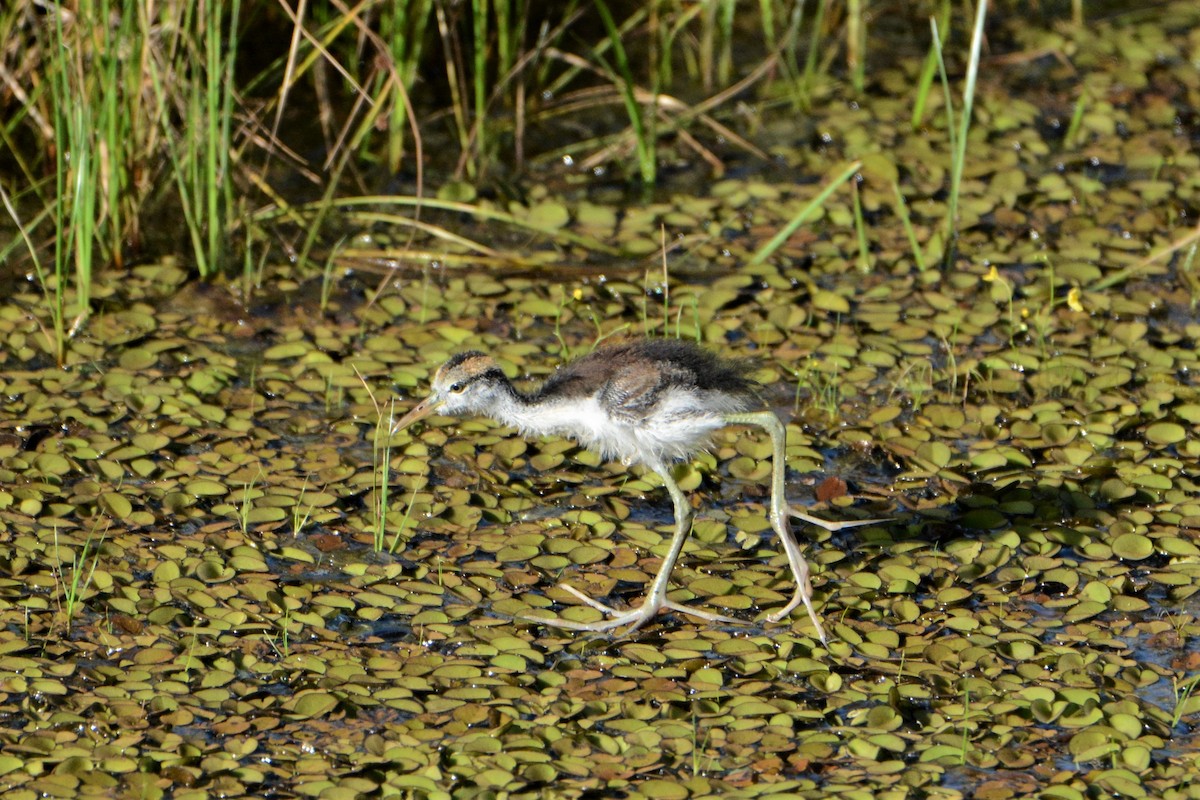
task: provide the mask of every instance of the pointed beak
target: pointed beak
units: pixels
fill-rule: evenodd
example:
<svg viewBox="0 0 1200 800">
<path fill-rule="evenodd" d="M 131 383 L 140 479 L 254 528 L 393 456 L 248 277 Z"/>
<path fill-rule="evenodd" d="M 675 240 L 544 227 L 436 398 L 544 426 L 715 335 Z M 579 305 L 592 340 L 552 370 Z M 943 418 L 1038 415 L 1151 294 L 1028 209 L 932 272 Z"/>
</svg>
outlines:
<svg viewBox="0 0 1200 800">
<path fill-rule="evenodd" d="M 441 401 L 436 395 L 433 395 L 420 402 L 406 414 L 394 423 L 391 430 L 393 435 L 407 427 L 414 422 L 430 415 L 435 412 Z"/>
</svg>

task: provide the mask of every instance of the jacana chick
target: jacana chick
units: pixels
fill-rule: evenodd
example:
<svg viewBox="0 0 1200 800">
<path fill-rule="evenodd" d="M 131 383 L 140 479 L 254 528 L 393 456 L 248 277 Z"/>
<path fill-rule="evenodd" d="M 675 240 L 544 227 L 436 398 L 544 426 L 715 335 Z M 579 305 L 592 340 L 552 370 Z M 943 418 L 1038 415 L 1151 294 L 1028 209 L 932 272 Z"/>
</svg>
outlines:
<svg viewBox="0 0 1200 800">
<path fill-rule="evenodd" d="M 758 410 L 757 384 L 746 377 L 746 364 L 721 358 L 696 344 L 670 339 L 634 339 L 600 348 L 562 367 L 537 390 L 526 393 L 515 388 L 493 358 L 475 350 L 455 355 L 436 371 L 430 395 L 394 424 L 393 433 L 430 414 L 488 417 L 519 430 L 522 435 L 565 436 L 606 457 L 644 466 L 660 476 L 674 504 L 675 531 L 670 546 L 642 604 L 625 612 L 605 605 L 568 586 L 563 587 L 608 617 L 594 624 L 539 618 L 536 622 L 570 629 L 600 631 L 628 625 L 631 632 L 665 608 L 713 621 L 737 622 L 730 618 L 677 604 L 667 599 L 668 580 L 689 533 L 693 514 L 688 500 L 671 475 L 672 463 L 689 460 L 709 445 L 713 432 L 730 424 L 758 425 L 768 431 L 773 448 L 770 520 L 785 549 L 797 587 L 790 602 L 767 618 L 778 622 L 803 603 L 822 643 L 826 637 L 811 600 L 809 569 L 790 530 L 789 513 L 834 529 L 866 522 L 830 523 L 788 509 L 784 492 L 785 428 L 773 412 Z"/>
</svg>

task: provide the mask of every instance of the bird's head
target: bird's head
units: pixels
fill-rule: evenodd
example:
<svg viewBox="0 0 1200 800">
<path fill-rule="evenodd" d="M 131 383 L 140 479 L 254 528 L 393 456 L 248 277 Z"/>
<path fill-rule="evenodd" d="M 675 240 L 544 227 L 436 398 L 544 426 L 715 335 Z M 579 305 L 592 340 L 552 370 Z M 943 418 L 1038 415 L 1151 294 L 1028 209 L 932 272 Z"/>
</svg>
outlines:
<svg viewBox="0 0 1200 800">
<path fill-rule="evenodd" d="M 396 433 L 416 421 L 435 413 L 445 415 L 463 415 L 486 414 L 513 391 L 510 383 L 494 359 L 475 350 L 455 355 L 439 368 L 432 381 L 431 394 L 393 425 L 392 433 Z"/>
</svg>

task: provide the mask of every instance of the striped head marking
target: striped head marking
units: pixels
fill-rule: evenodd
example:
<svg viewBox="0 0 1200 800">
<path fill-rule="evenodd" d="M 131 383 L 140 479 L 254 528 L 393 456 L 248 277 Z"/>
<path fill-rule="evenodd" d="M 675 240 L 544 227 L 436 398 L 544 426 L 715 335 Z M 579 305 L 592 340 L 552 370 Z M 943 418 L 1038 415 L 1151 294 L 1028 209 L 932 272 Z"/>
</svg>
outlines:
<svg viewBox="0 0 1200 800">
<path fill-rule="evenodd" d="M 468 351 L 452 357 L 438 369 L 433 379 L 430 396 L 416 406 L 393 426 L 393 433 L 430 414 L 461 415 L 485 413 L 495 406 L 498 397 L 512 393 L 511 385 L 498 365 L 491 357 L 477 351 Z"/>
</svg>

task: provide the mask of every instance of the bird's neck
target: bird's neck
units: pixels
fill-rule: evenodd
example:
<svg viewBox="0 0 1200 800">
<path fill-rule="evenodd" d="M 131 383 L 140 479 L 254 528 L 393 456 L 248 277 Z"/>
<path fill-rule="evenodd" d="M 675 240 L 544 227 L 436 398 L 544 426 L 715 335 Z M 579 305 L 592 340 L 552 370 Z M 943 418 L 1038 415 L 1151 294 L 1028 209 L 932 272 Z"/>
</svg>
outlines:
<svg viewBox="0 0 1200 800">
<path fill-rule="evenodd" d="M 497 395 L 487 414 L 502 424 L 516 428 L 524 435 L 560 435 L 573 433 L 572 420 L 581 409 L 561 398 L 548 398 L 536 393 L 526 394 L 509 385 Z"/>
<path fill-rule="evenodd" d="M 529 420 L 536 416 L 533 398 L 517 389 L 507 381 L 496 386 L 493 396 L 488 401 L 486 408 L 480 409 L 488 416 L 500 423 L 525 430 L 531 430 Z"/>
</svg>

